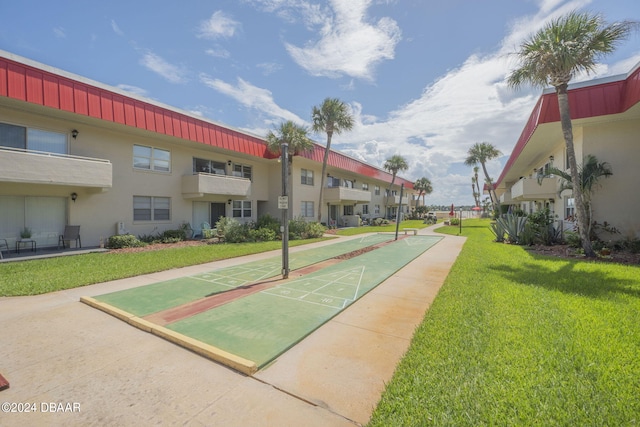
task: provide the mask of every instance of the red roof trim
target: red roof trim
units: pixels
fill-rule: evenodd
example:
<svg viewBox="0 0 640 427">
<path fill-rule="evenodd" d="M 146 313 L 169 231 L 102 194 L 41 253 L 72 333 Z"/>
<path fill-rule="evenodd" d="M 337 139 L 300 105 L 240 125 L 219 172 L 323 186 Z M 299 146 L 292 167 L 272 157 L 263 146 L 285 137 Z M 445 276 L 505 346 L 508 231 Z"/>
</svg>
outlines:
<svg viewBox="0 0 640 427">
<path fill-rule="evenodd" d="M 94 85 L 77 80 L 46 66 L 39 67 L 0 56 L 0 96 L 70 112 L 119 124 L 222 148 L 262 158 L 271 159 L 278 157 L 268 151 L 264 140 L 241 132 L 127 96 L 105 88 L 98 84 Z M 382 181 L 391 182 L 391 174 L 332 150 L 329 157 L 329 165 L 345 170 L 355 172 Z M 314 151 L 303 156 L 317 162 L 322 162 L 325 147 L 316 144 Z M 396 184 L 404 183 L 407 188 L 413 188 L 410 181 L 397 177 Z"/>
<path fill-rule="evenodd" d="M 568 93 L 572 120 L 622 113 L 629 109 L 640 101 L 640 67 L 637 67 L 626 79 L 580 87 L 573 89 L 569 88 Z M 521 153 L 539 125 L 560 121 L 556 92 L 550 92 L 542 95 L 536 104 L 500 176 L 496 183 L 496 187 L 500 184 Z"/>
</svg>

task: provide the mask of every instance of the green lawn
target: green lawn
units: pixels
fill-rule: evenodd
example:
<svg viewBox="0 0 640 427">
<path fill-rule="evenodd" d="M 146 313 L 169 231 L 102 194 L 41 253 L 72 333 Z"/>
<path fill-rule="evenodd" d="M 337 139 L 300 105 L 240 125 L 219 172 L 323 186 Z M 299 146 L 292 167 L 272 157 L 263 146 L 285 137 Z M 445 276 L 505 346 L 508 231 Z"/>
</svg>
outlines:
<svg viewBox="0 0 640 427">
<path fill-rule="evenodd" d="M 488 220 L 464 220 L 462 233 L 468 240 L 439 293 L 413 338 L 410 348 L 398 367 L 370 421 L 370 426 L 470 426 L 493 425 L 554 426 L 619 426 L 640 424 L 640 267 L 546 257 L 530 255 L 523 247 L 493 243 Z M 446 227 L 442 231 L 458 235 L 458 228 Z"/>
<path fill-rule="evenodd" d="M 169 248 L 157 251 L 130 253 L 97 253 L 15 262 L 0 263 L 0 296 L 34 295 L 72 288 L 154 272 L 193 265 L 278 249 L 283 245 L 279 240 L 270 242 L 194 246 L 178 248 Z M 288 242 L 291 247 L 323 240 L 322 239 L 297 240 Z"/>
<path fill-rule="evenodd" d="M 367 226 L 339 229 L 337 230 L 337 234 L 343 236 L 348 236 L 367 233 L 394 232 L 396 231 L 396 225 L 397 224 L 393 223 L 385 226 Z M 429 226 L 431 224 L 424 224 L 423 220 L 405 220 L 400 223 L 399 228 L 399 232 L 403 234 L 402 229 L 405 228 L 424 228 Z"/>
</svg>

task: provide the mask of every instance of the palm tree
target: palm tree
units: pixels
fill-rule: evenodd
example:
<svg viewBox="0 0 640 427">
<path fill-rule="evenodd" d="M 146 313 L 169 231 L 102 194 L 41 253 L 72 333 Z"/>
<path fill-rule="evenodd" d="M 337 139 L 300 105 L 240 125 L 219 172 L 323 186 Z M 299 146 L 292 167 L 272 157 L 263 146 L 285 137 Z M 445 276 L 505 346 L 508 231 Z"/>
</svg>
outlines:
<svg viewBox="0 0 640 427">
<path fill-rule="evenodd" d="M 418 209 L 419 198 L 424 195 L 430 194 L 433 190 L 432 184 L 430 180 L 426 177 L 422 177 L 415 181 L 413 186 L 414 190 L 418 190 L 419 192 L 418 196 L 416 199 L 416 204 L 415 208 Z"/>
<path fill-rule="evenodd" d="M 275 131 L 269 131 L 266 137 L 267 149 L 272 153 L 277 154 L 281 154 L 281 147 L 283 143 L 288 143 L 288 181 L 289 207 L 290 209 L 292 205 L 292 182 L 291 178 L 293 161 L 293 157 L 303 152 L 312 150 L 314 145 L 307 135 L 309 131 L 304 127 L 296 124 L 290 120 L 280 124 L 280 126 Z M 292 214 L 291 209 L 289 210 L 291 216 Z"/>
<path fill-rule="evenodd" d="M 349 112 L 346 104 L 336 98 L 326 98 L 320 107 L 313 107 L 312 114 L 312 122 L 313 120 L 312 130 L 315 132 L 325 131 L 327 138 L 320 181 L 320 191 L 318 209 L 318 223 L 321 219 L 321 211 L 320 206 L 322 206 L 326 169 L 329 155 L 332 137 L 334 133 L 340 134 L 344 130 L 351 130 L 354 124 L 353 118 Z"/>
<path fill-rule="evenodd" d="M 395 181 L 396 176 L 399 171 L 406 171 L 409 167 L 407 162 L 402 156 L 398 155 L 394 155 L 386 160 L 383 166 L 384 169 L 392 173 L 392 180 L 387 191 L 387 198 L 384 199 L 388 201 L 388 197 L 391 196 L 391 189 Z M 387 204 L 385 204 L 385 213 L 387 208 Z"/>
<path fill-rule="evenodd" d="M 465 160 L 465 165 L 470 166 L 481 164 L 485 176 L 485 180 L 487 184 L 494 211 L 498 213 L 500 212 L 500 205 L 495 193 L 495 189 L 486 167 L 487 162 L 502 155 L 502 153 L 491 144 L 487 142 L 483 142 L 479 143 L 475 143 L 468 151 L 468 156 Z"/>
<path fill-rule="evenodd" d="M 478 177 L 479 167 L 478 166 L 474 166 L 473 170 L 474 172 L 474 176 L 476 188 L 474 191 L 477 195 L 476 204 L 476 206 L 480 206 L 480 198 L 482 193 L 480 192 L 479 181 Z"/>
<path fill-rule="evenodd" d="M 588 73 L 594 70 L 600 57 L 613 52 L 617 44 L 628 36 L 631 30 L 637 23 L 629 21 L 607 24 L 600 15 L 572 12 L 549 23 L 521 45 L 517 55 L 520 61 L 520 67 L 514 70 L 508 77 L 508 84 L 516 89 L 526 83 L 544 88 L 550 85 L 556 89 L 562 130 L 565 143 L 570 172 L 573 182 L 579 182 L 577 162 L 575 152 L 568 94 L 567 90 L 569 81 L 578 73 L 584 71 Z M 587 215 L 580 186 L 573 188 L 579 232 L 585 254 L 589 257 L 595 257 L 588 233 Z"/>
<path fill-rule="evenodd" d="M 587 233 L 591 236 L 591 229 L 593 213 L 591 204 L 592 196 L 599 183 L 599 180 L 603 177 L 607 178 L 613 174 L 610 164 L 606 162 L 598 162 L 597 158 L 590 154 L 586 156 L 584 164 L 578 167 L 578 182 L 580 182 L 580 189 L 582 193 L 582 202 L 587 215 Z M 566 190 L 571 190 L 575 193 L 573 181 L 571 174 L 551 166 L 544 175 L 538 175 L 538 183 L 542 184 L 542 179 L 553 176 L 559 176 L 561 179 L 560 187 L 557 194 L 559 194 Z"/>
</svg>

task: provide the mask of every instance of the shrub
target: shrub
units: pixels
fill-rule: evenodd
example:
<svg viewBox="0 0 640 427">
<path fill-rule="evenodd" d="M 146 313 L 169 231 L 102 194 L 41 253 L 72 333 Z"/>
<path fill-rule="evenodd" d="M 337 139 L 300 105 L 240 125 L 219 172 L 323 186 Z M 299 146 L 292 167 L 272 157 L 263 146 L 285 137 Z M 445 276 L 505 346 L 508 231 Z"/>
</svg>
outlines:
<svg viewBox="0 0 640 427">
<path fill-rule="evenodd" d="M 238 220 L 234 218 L 230 217 L 222 217 L 216 222 L 215 226 L 219 233 L 220 233 L 226 236 L 227 229 L 233 227 L 240 225 Z"/>
<path fill-rule="evenodd" d="M 575 248 L 579 248 L 582 246 L 581 239 L 579 235 L 579 233 L 575 232 L 568 231 L 566 232 L 565 233 L 565 242 L 571 247 Z"/>
<path fill-rule="evenodd" d="M 255 242 L 268 241 L 272 241 L 276 239 L 276 234 L 271 228 L 264 228 L 253 229 L 249 230 L 249 239 Z"/>
<path fill-rule="evenodd" d="M 308 222 L 302 217 L 298 217 L 289 221 L 289 239 L 292 240 L 313 238 L 322 237 L 327 228 L 321 224 L 317 222 Z"/>
<path fill-rule="evenodd" d="M 258 218 L 256 225 L 256 229 L 261 229 L 263 228 L 272 230 L 278 236 L 280 233 L 281 222 L 276 218 L 268 214 L 265 214 Z"/>
<path fill-rule="evenodd" d="M 251 229 L 252 231 L 252 223 L 240 224 L 237 220 L 233 219 L 233 221 L 227 221 L 223 232 L 225 241 L 232 243 L 241 243 L 251 241 L 250 234 Z"/>
<path fill-rule="evenodd" d="M 378 226 L 384 226 L 389 224 L 389 220 L 382 218 L 377 218 L 373 220 L 373 225 Z"/>
<path fill-rule="evenodd" d="M 186 231 L 183 229 L 179 229 L 175 230 L 165 230 L 160 236 L 159 240 L 163 243 L 173 243 L 181 241 L 186 240 Z"/>
<path fill-rule="evenodd" d="M 126 235 L 116 235 L 109 237 L 107 243 L 107 247 L 112 249 L 116 249 L 145 246 L 147 244 L 137 239 L 134 235 L 128 234 Z"/>
</svg>

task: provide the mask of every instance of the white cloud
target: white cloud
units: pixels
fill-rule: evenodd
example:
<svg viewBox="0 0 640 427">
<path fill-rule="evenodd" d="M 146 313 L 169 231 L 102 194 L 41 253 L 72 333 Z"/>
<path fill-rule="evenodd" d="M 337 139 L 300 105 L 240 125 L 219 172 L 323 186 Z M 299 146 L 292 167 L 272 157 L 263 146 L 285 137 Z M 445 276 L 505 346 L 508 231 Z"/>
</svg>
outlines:
<svg viewBox="0 0 640 427">
<path fill-rule="evenodd" d="M 184 67 L 174 65 L 169 63 L 159 56 L 151 52 L 146 52 L 141 59 L 140 62 L 145 67 L 161 76 L 171 83 L 185 83 L 187 80 L 186 75 L 187 73 Z"/>
<path fill-rule="evenodd" d="M 139 96 L 145 97 L 149 96 L 146 90 L 136 86 L 124 84 L 118 84 L 117 87 L 122 90 L 126 91 Z"/>
<path fill-rule="evenodd" d="M 57 38 L 66 38 L 66 30 L 62 27 L 54 27 L 53 30 L 54 36 Z"/>
<path fill-rule="evenodd" d="M 207 20 L 202 22 L 199 28 L 198 37 L 210 39 L 225 38 L 233 37 L 237 31 L 241 28 L 241 24 L 230 17 L 220 10 L 213 13 L 211 17 Z"/>
<path fill-rule="evenodd" d="M 229 58 L 230 56 L 230 52 L 225 49 L 218 46 L 216 48 L 212 48 L 205 50 L 205 53 L 210 56 L 218 58 Z"/>
<path fill-rule="evenodd" d="M 296 63 L 315 76 L 338 77 L 344 75 L 372 81 L 375 68 L 381 61 L 393 59 L 396 45 L 401 39 L 401 32 L 396 22 L 386 16 L 373 23 L 366 22 L 367 9 L 371 4 L 371 0 L 352 0 L 348 2 L 337 0 L 332 0 L 331 5 L 334 13 L 323 16 L 319 39 L 308 43 L 303 47 L 299 47 L 286 43 L 286 49 Z M 314 22 L 321 22 L 317 13 L 314 17 Z"/>
<path fill-rule="evenodd" d="M 200 81 L 207 86 L 219 92 L 234 99 L 246 107 L 257 110 L 267 117 L 267 121 L 270 123 L 286 120 L 290 120 L 303 125 L 308 124 L 295 114 L 278 106 L 274 100 L 272 92 L 266 89 L 257 87 L 239 77 L 236 85 L 231 84 L 218 79 L 211 78 L 205 74 L 200 74 Z"/>
<path fill-rule="evenodd" d="M 112 19 L 111 22 L 111 26 L 113 31 L 119 36 L 123 36 L 124 34 L 124 33 L 119 27 L 115 21 L 115 20 Z"/>
<path fill-rule="evenodd" d="M 273 74 L 283 68 L 282 65 L 274 62 L 267 62 L 263 63 L 260 63 L 255 66 L 262 70 L 262 73 L 266 76 Z"/>
</svg>

